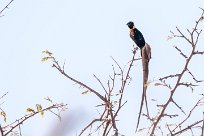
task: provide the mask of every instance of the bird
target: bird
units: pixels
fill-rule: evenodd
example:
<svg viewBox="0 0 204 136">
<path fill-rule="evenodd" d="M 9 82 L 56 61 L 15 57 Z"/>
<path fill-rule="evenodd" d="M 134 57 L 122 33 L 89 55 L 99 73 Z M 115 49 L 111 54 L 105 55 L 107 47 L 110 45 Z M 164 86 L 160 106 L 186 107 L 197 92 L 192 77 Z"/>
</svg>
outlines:
<svg viewBox="0 0 204 136">
<path fill-rule="evenodd" d="M 143 90 L 139 113 L 136 128 L 136 132 L 138 130 L 141 115 L 144 102 L 145 100 L 145 103 L 147 111 L 147 115 L 149 118 L 149 114 L 147 100 L 146 94 L 148 83 L 147 84 L 148 79 L 149 69 L 149 62 L 151 58 L 151 47 L 145 41 L 145 39 L 142 33 L 135 27 L 134 22 L 130 21 L 127 23 L 127 27 L 128 25 L 130 31 L 129 33 L 130 37 L 134 42 L 141 50 L 142 63 L 143 71 Z"/>
</svg>

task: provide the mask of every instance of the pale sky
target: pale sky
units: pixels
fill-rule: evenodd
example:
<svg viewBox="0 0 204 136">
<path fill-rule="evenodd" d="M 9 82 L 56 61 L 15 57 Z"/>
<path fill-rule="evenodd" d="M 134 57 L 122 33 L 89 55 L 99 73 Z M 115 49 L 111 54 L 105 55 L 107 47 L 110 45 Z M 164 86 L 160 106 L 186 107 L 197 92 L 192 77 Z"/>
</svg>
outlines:
<svg viewBox="0 0 204 136">
<path fill-rule="evenodd" d="M 129 36 L 126 24 L 130 20 L 134 22 L 136 26 L 143 34 L 147 43 L 149 43 L 152 49 L 152 59 L 150 63 L 150 71 L 149 80 L 157 79 L 160 77 L 180 72 L 183 67 L 184 60 L 172 46 L 175 45 L 185 48 L 187 53 L 187 43 L 182 40 L 175 40 L 167 41 L 166 38 L 170 34 L 170 30 L 175 31 L 176 26 L 180 27 L 184 32 L 188 27 L 190 30 L 201 13 L 199 7 L 203 7 L 203 0 L 190 1 L 182 0 L 157 0 L 153 1 L 145 0 L 141 1 L 137 0 L 105 0 L 101 1 L 93 0 L 77 0 L 73 1 L 67 0 L 15 0 L 3 14 L 5 15 L 0 18 L 0 35 L 1 39 L 0 52 L 0 60 L 1 64 L 0 77 L 0 96 L 6 92 L 10 92 L 4 99 L 5 102 L 2 107 L 6 111 L 9 122 L 19 118 L 25 114 L 28 107 L 35 107 L 36 102 L 46 106 L 44 97 L 48 96 L 57 102 L 67 103 L 69 109 L 66 111 L 71 114 L 75 114 L 76 118 L 81 118 L 80 124 L 71 131 L 73 136 L 83 128 L 88 123 L 98 115 L 95 106 L 101 102 L 93 94 L 81 95 L 82 89 L 79 88 L 70 81 L 59 74 L 55 69 L 51 68 L 51 62 L 40 62 L 43 56 L 42 51 L 46 49 L 54 53 L 54 56 L 62 63 L 66 61 L 65 69 L 67 73 L 96 89 L 102 89 L 92 75 L 95 74 L 105 83 L 112 72 L 112 66 L 113 62 L 109 56 L 113 56 L 122 67 L 127 64 L 131 57 L 131 51 L 133 43 Z M 140 135 L 135 133 L 136 118 L 139 111 L 140 100 L 142 91 L 142 73 L 141 62 L 137 62 L 131 73 L 133 80 L 130 85 L 126 87 L 124 100 L 128 101 L 120 115 L 119 132 L 127 136 Z M 57 118 L 48 113 L 45 117 L 37 116 L 23 125 L 22 130 L 23 136 L 47 136 L 49 132 L 50 127 Z M 204 75 L 201 69 L 204 69 L 203 56 L 195 59 L 191 66 L 198 79 L 202 79 Z M 165 101 L 169 93 L 157 94 L 163 90 L 150 85 L 149 90 L 149 98 L 158 98 L 160 103 Z M 183 106 L 187 103 L 192 99 L 190 90 L 186 89 L 181 90 L 176 97 Z M 204 43 L 202 34 L 198 48 L 204 51 Z M 1 9 L 10 0 L 3 0 L 0 5 Z M 196 90 L 203 91 L 203 84 Z M 198 117 L 203 115 L 197 115 Z"/>
</svg>

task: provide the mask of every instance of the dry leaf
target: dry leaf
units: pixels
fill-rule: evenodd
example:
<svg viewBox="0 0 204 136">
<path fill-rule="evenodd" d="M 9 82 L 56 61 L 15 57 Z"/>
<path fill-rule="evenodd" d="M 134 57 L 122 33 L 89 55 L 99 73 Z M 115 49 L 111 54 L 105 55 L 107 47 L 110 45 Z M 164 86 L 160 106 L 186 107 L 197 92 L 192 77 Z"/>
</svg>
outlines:
<svg viewBox="0 0 204 136">
<path fill-rule="evenodd" d="M 4 122 L 6 122 L 6 112 L 2 111 L 0 114 L 1 115 L 4 117 Z"/>
<path fill-rule="evenodd" d="M 40 60 L 43 62 L 44 61 L 48 61 L 46 60 L 53 58 L 51 57 L 44 57 Z"/>
<path fill-rule="evenodd" d="M 35 113 L 35 111 L 31 108 L 27 108 L 27 110 L 25 111 Z"/>
<path fill-rule="evenodd" d="M 82 92 L 83 95 L 88 93 L 90 91 L 88 90 Z"/>
<path fill-rule="evenodd" d="M 50 56 L 52 56 L 52 53 L 47 50 L 41 52 L 47 54 Z"/>
<path fill-rule="evenodd" d="M 43 116 L 44 115 L 44 111 L 42 110 L 42 106 L 40 104 L 36 104 L 37 111 Z"/>
</svg>

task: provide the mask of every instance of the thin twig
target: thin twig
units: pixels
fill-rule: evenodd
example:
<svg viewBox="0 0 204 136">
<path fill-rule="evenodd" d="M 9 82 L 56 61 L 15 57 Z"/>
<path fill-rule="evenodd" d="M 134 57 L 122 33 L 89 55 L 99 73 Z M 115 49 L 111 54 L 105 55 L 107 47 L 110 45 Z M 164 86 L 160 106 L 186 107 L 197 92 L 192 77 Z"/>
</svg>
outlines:
<svg viewBox="0 0 204 136">
<path fill-rule="evenodd" d="M 2 14 L 4 10 L 8 8 L 8 6 L 15 0 L 11 0 L 0 12 L 0 16 Z"/>
<path fill-rule="evenodd" d="M 9 93 L 7 92 L 1 96 L 0 99 L 1 99 L 7 95 Z"/>
<path fill-rule="evenodd" d="M 92 120 L 84 129 L 83 128 L 79 135 L 80 136 L 87 130 L 85 129 L 87 129 L 93 124 L 98 121 L 101 121 L 101 119 L 96 119 Z"/>
<path fill-rule="evenodd" d="M 161 81 L 165 79 L 172 78 L 180 76 L 180 74 L 177 74 L 173 75 L 169 75 L 161 78 L 158 80 L 162 80 Z"/>
<path fill-rule="evenodd" d="M 179 131 L 175 133 L 173 133 L 173 136 L 179 135 L 180 134 L 190 129 L 194 126 L 204 121 L 202 120 L 198 121 L 197 121 L 194 123 Z"/>
<path fill-rule="evenodd" d="M 106 94 L 108 94 L 106 89 L 100 80 L 96 75 L 92 75 L 95 77 L 102 87 Z"/>
</svg>

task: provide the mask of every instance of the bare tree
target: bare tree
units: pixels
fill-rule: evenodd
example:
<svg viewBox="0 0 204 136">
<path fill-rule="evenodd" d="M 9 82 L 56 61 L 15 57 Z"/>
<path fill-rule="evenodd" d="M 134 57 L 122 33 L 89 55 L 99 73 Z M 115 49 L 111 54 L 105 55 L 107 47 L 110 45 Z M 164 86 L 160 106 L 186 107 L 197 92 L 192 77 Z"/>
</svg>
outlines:
<svg viewBox="0 0 204 136">
<path fill-rule="evenodd" d="M 163 135 L 169 135 L 173 136 L 183 134 L 188 131 L 191 131 L 192 135 L 194 134 L 194 130 L 198 132 L 203 136 L 204 132 L 204 121 L 202 117 L 200 120 L 193 120 L 195 121 L 187 125 L 187 120 L 191 120 L 193 112 L 197 109 L 201 109 L 200 106 L 203 106 L 204 100 L 203 93 L 194 105 L 193 107 L 189 108 L 188 113 L 184 110 L 174 98 L 176 93 L 181 86 L 189 88 L 193 90 L 199 83 L 203 82 L 202 80 L 198 80 L 194 75 L 192 70 L 189 67 L 193 57 L 199 55 L 203 55 L 204 51 L 200 51 L 196 49 L 202 31 L 199 27 L 204 18 L 204 9 L 200 8 L 202 12 L 200 16 L 196 22 L 192 30 L 187 29 L 188 36 L 183 33 L 177 26 L 176 29 L 176 33 L 172 32 L 168 39 L 177 38 L 181 38 L 188 42 L 190 49 L 190 53 L 186 54 L 177 46 L 173 46 L 180 54 L 185 60 L 185 63 L 181 72 L 173 74 L 168 75 L 164 77 L 159 78 L 159 82 L 154 81 L 149 84 L 155 84 L 155 87 L 162 86 L 169 89 L 169 95 L 165 103 L 155 105 L 155 109 L 159 109 L 159 112 L 156 114 L 151 116 L 143 113 L 143 111 L 140 111 L 139 115 L 146 117 L 142 120 L 151 122 L 150 126 L 146 126 L 146 128 L 140 128 L 136 133 L 146 130 L 147 135 L 151 135 L 151 136 L 160 134 Z M 113 67 L 113 74 L 107 82 L 107 84 L 103 84 L 99 78 L 94 75 L 94 77 L 101 86 L 104 92 L 100 92 L 99 90 L 96 90 L 77 79 L 66 73 L 64 67 L 65 64 L 61 65 L 59 63 L 52 53 L 48 51 L 44 51 L 42 52 L 48 55 L 41 60 L 43 61 L 52 60 L 52 66 L 68 79 L 72 81 L 82 87 L 88 90 L 83 93 L 91 92 L 103 102 L 96 107 L 103 109 L 99 114 L 99 118 L 94 118 L 88 125 L 84 127 L 78 135 L 91 135 L 96 132 L 102 129 L 103 131 L 101 135 L 105 136 L 112 135 L 116 136 L 120 135 L 117 125 L 119 123 L 118 119 L 118 115 L 123 107 L 127 101 L 123 99 L 123 94 L 124 96 L 126 86 L 131 80 L 130 72 L 135 61 L 139 60 L 141 59 L 136 57 L 137 48 L 134 47 L 132 56 L 129 62 L 127 67 L 123 69 L 114 58 L 113 61 L 116 63 Z M 171 103 L 174 105 L 184 114 L 174 113 L 168 113 L 167 109 Z M 181 119 L 184 118 L 180 123 L 170 124 L 168 123 L 164 126 L 162 126 L 165 121 L 166 116 L 172 120 L 179 118 Z M 190 82 L 183 79 L 184 75 L 188 75 L 195 82 Z M 175 79 L 175 83 L 168 84 L 168 81 L 173 78 Z M 154 109 L 154 107 L 150 107 L 149 112 Z M 93 130 L 88 132 L 88 128 L 89 129 Z M 116 86 L 117 85 L 119 81 L 120 85 Z M 145 85 L 148 86 L 149 82 Z M 138 118 L 138 122 L 141 120 Z"/>
</svg>

